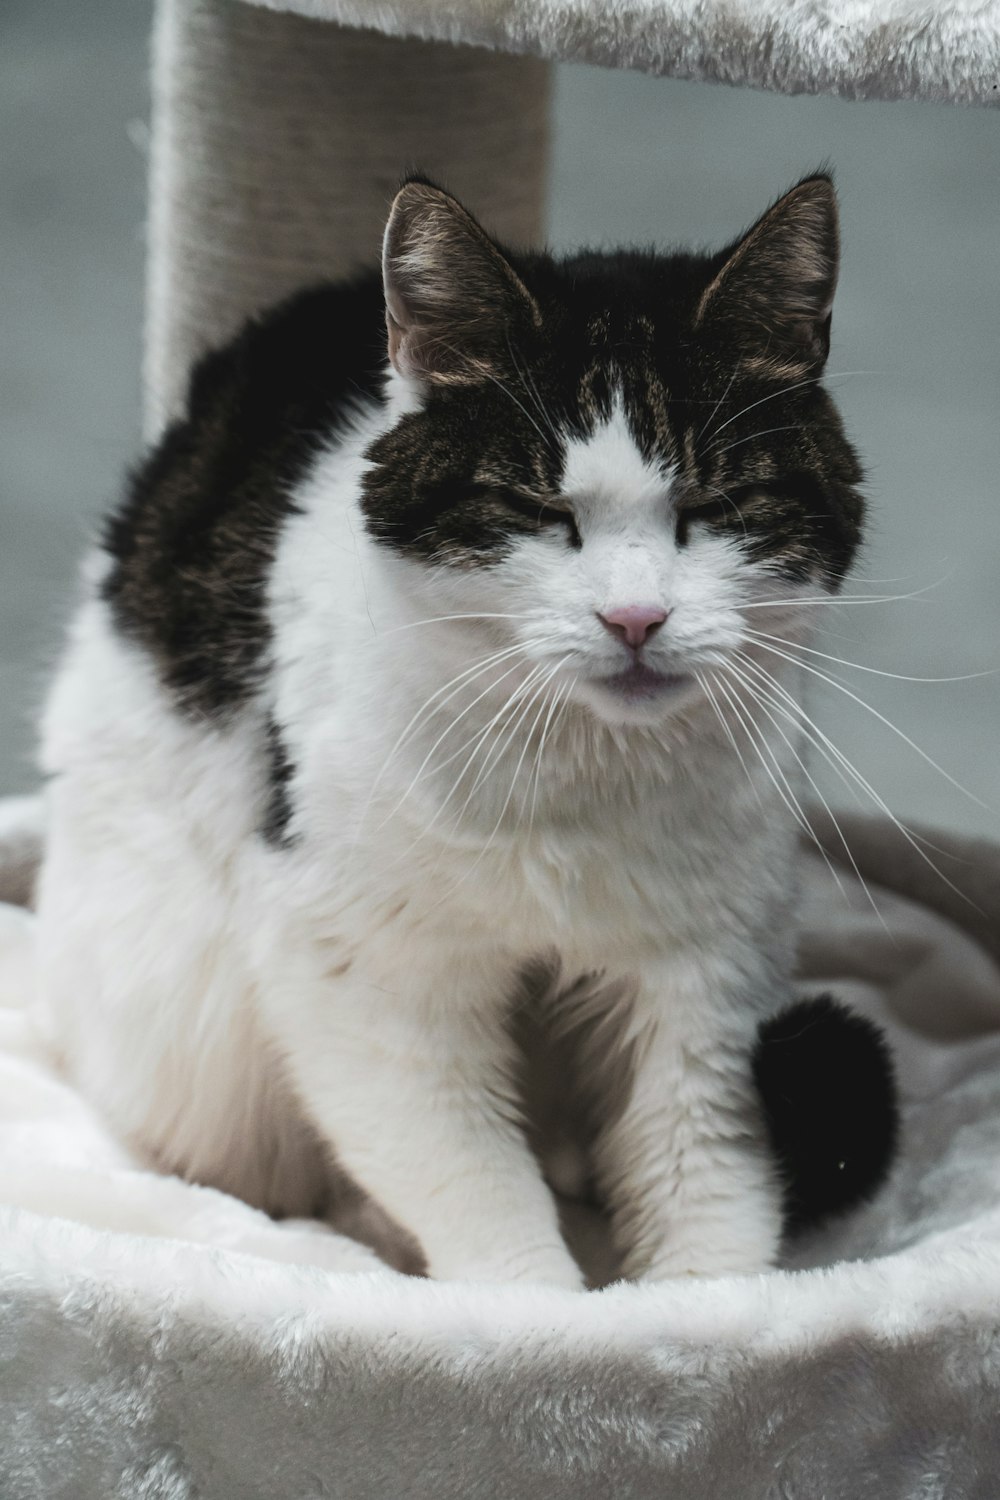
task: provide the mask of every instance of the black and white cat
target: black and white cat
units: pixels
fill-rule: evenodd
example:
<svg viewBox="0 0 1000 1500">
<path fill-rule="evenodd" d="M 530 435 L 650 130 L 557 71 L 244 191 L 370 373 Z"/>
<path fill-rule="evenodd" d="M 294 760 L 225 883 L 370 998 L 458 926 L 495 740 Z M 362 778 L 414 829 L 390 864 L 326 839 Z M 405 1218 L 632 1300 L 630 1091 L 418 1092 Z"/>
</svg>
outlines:
<svg viewBox="0 0 1000 1500">
<path fill-rule="evenodd" d="M 509 254 L 441 189 L 413 179 L 397 194 L 384 238 L 383 273 L 306 293 L 255 322 L 194 371 L 187 410 L 138 471 L 96 557 L 45 719 L 51 826 L 39 898 L 44 1003 L 72 1074 L 120 1130 L 165 1167 L 230 1190 L 276 1213 L 321 1206 L 333 1160 L 417 1240 L 431 1275 L 582 1284 L 560 1234 L 553 1198 L 521 1127 L 511 1012 L 530 972 L 565 1025 L 586 1016 L 585 1087 L 598 1103 L 594 1166 L 629 1276 L 654 1277 L 761 1269 L 773 1262 L 781 1226 L 779 1191 L 750 1077 L 756 1026 L 790 995 L 797 829 L 790 798 L 801 771 L 793 717 L 776 711 L 801 690 L 793 659 L 761 658 L 752 631 L 763 618 L 802 641 L 851 562 L 862 524 L 859 464 L 821 381 L 837 267 L 836 199 L 829 179 L 805 179 L 719 254 Z"/>
</svg>

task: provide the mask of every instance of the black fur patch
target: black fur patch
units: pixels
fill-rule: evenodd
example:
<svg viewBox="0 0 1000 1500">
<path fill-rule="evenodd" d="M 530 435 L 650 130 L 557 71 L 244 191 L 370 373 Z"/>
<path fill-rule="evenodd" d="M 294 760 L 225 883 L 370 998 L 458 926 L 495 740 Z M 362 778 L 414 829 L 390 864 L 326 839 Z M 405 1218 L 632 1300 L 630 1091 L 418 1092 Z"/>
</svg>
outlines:
<svg viewBox="0 0 1000 1500">
<path fill-rule="evenodd" d="M 260 829 L 262 835 L 268 843 L 277 846 L 285 846 L 290 842 L 289 827 L 293 809 L 290 794 L 290 785 L 294 768 L 278 727 L 273 720 L 269 720 L 267 726 L 267 769 L 265 810 Z"/>
<path fill-rule="evenodd" d="M 322 443 L 330 438 L 348 402 L 379 394 L 386 355 L 380 278 L 374 272 L 351 283 L 307 291 L 246 326 L 232 343 L 204 358 L 193 372 L 185 415 L 173 425 L 132 478 L 124 503 L 108 524 L 104 543 L 114 562 L 104 589 L 119 628 L 154 654 L 164 681 L 185 709 L 216 716 L 234 710 L 252 690 L 267 657 L 266 586 L 281 525 L 293 509 L 292 493 Z"/>
<path fill-rule="evenodd" d="M 830 397 L 813 376 L 791 381 L 772 366 L 737 363 L 725 326 L 694 332 L 695 309 L 718 260 L 624 252 L 612 255 L 579 255 L 559 264 L 542 257 L 509 257 L 542 312 L 539 327 L 526 318 L 509 330 L 510 355 L 489 378 L 430 390 L 424 409 L 407 417 L 373 446 L 363 505 L 371 535 L 392 548 L 426 560 L 482 565 L 500 557 L 509 538 L 535 526 L 527 516 L 531 504 L 543 525 L 556 526 L 565 453 L 557 429 L 583 436 L 608 412 L 615 387 L 622 391 L 628 417 L 646 457 L 678 467 L 686 505 L 705 523 L 738 539 L 752 558 L 766 558 L 789 577 L 819 576 L 835 584 L 846 573 L 860 539 L 864 505 L 857 488 L 863 474 Z M 679 539 L 685 542 L 688 524 L 682 516 Z"/>
<path fill-rule="evenodd" d="M 886 1179 L 895 1154 L 899 1127 L 895 1080 L 890 1051 L 878 1027 L 827 996 L 796 1003 L 760 1026 L 752 1070 L 762 1100 L 771 1142 L 784 1179 L 786 1229 L 794 1233 L 867 1201 Z"/>
</svg>

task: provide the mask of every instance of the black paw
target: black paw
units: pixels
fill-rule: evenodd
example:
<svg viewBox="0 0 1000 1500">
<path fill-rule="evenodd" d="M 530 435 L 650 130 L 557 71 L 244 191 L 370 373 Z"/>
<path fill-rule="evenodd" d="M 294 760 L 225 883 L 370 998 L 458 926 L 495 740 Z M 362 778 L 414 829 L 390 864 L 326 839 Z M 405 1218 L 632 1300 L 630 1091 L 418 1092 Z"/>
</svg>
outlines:
<svg viewBox="0 0 1000 1500">
<path fill-rule="evenodd" d="M 828 996 L 797 1002 L 760 1026 L 753 1056 L 753 1075 L 762 1100 L 771 1142 L 784 1179 L 786 1229 L 793 1233 L 867 1200 L 884 1181 L 894 1158 L 898 1132 L 898 1111 L 891 1053 L 881 1032 L 875 1025 Z"/>
</svg>

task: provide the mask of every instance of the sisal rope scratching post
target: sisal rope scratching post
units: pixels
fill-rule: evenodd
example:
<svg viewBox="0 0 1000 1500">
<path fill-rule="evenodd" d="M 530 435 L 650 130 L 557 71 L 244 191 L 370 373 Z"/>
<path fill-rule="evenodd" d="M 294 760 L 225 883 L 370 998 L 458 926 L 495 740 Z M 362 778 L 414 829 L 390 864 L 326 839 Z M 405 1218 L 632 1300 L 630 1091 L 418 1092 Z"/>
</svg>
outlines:
<svg viewBox="0 0 1000 1500">
<path fill-rule="evenodd" d="M 404 170 L 417 166 L 450 186 L 499 234 L 517 244 L 537 241 L 542 225 L 548 153 L 550 66 L 539 60 L 441 43 L 393 38 L 245 5 L 239 0 L 159 0 L 153 52 L 153 134 L 145 376 L 147 436 L 152 437 L 175 411 L 193 358 L 231 333 L 247 314 L 312 280 L 342 274 L 375 258 L 390 200 Z"/>
</svg>

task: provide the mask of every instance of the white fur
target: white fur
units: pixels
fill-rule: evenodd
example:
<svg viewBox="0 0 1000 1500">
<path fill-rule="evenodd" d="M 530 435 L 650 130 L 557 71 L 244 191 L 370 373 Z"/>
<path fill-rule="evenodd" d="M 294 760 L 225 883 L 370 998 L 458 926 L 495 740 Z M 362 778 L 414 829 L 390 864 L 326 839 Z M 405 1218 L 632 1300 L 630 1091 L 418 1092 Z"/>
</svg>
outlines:
<svg viewBox="0 0 1000 1500">
<path fill-rule="evenodd" d="M 306 1213 L 322 1194 L 329 1151 L 422 1246 L 432 1275 L 581 1283 L 558 1229 L 554 1202 L 518 1125 L 507 1017 L 521 968 L 539 957 L 557 966 L 567 985 L 590 970 L 628 981 L 635 997 L 624 1035 L 633 1048 L 634 1088 L 598 1143 L 598 1172 L 617 1213 L 627 1271 L 650 1276 L 763 1268 L 773 1260 L 779 1229 L 776 1192 L 753 1112 L 746 1056 L 761 1011 L 779 1006 L 790 982 L 793 821 L 775 783 L 795 779 L 791 745 L 763 720 L 759 755 L 730 703 L 720 698 L 724 727 L 695 682 L 636 704 L 597 680 L 624 669 L 626 652 L 596 613 L 638 599 L 672 610 L 646 654 L 663 673 L 716 669 L 744 639 L 741 606 L 780 588 L 730 544 L 695 533 L 688 548 L 675 546 L 673 478 L 642 461 L 620 407 L 588 440 L 571 442 L 565 483 L 584 541 L 576 552 L 556 532 L 526 538 L 494 569 L 431 568 L 388 553 L 367 538 L 357 504 L 366 444 L 419 395 L 396 376 L 388 414 L 362 414 L 316 463 L 283 535 L 272 581 L 273 673 L 262 700 L 227 729 L 180 718 L 159 684 L 152 661 L 117 635 L 95 596 L 81 609 L 46 718 L 45 765 L 52 776 L 48 849 L 40 890 L 44 1011 L 74 1076 L 134 1146 L 170 1168 L 273 1210 Z M 294 846 L 272 850 L 257 835 L 264 794 L 263 719 L 274 714 L 293 760 Z M 459 676 L 501 649 L 510 654 L 475 675 Z"/>
</svg>

